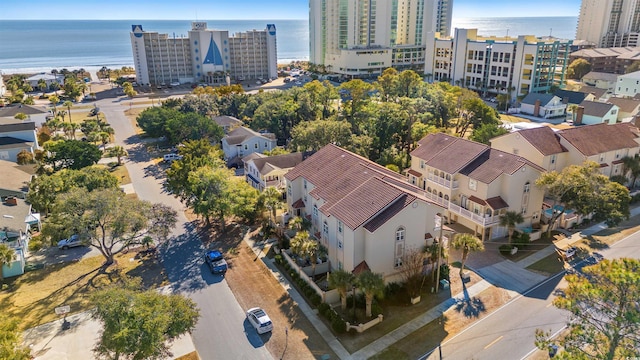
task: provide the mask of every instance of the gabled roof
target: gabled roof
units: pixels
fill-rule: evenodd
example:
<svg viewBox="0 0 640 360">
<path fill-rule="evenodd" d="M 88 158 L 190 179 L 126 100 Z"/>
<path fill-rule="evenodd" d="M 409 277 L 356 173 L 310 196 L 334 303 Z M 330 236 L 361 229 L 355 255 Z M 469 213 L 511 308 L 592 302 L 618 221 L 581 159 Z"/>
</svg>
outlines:
<svg viewBox="0 0 640 360">
<path fill-rule="evenodd" d="M 594 95 L 596 99 L 598 99 L 602 97 L 607 93 L 607 89 L 601 89 L 596 87 L 590 86 L 583 86 L 578 90 L 581 92 L 592 94 Z"/>
<path fill-rule="evenodd" d="M 426 202 L 432 202 L 423 197 L 421 189 L 406 182 L 405 177 L 360 156 L 334 145 L 329 144 L 299 164 L 284 176 L 289 182 L 302 177 L 315 187 L 309 194 L 317 199 L 324 199 L 324 204 L 318 209 L 328 216 L 334 216 L 342 221 L 351 229 L 355 229 L 373 220 L 371 228 L 376 228 L 388 220 L 387 216 L 397 210 L 398 202 L 402 203 L 401 208 L 405 207 L 407 199 L 419 199 Z M 386 210 L 393 206 L 394 209 Z"/>
<path fill-rule="evenodd" d="M 253 162 L 256 167 L 260 173 L 264 175 L 267 174 L 275 169 L 285 169 L 294 167 L 303 161 L 303 152 L 297 152 L 295 153 L 285 154 L 273 156 L 263 157 L 258 157 L 248 161 L 249 162 Z"/>
<path fill-rule="evenodd" d="M 21 113 L 28 115 L 33 115 L 47 113 L 48 111 L 42 109 L 31 105 L 19 104 L 21 105 L 8 106 L 0 109 L 0 117 L 9 117 L 13 118 L 16 114 Z"/>
<path fill-rule="evenodd" d="M 470 164 L 460 171 L 460 173 L 478 181 L 488 184 L 492 182 L 503 174 L 507 174 L 511 175 L 525 166 L 529 166 L 542 172 L 545 170 L 522 157 L 495 149 L 490 149 L 478 157 Z"/>
<path fill-rule="evenodd" d="M 275 139 L 274 134 L 270 133 L 259 133 L 248 128 L 244 127 L 238 127 L 227 134 L 222 140 L 226 140 L 227 144 L 231 145 L 235 145 L 240 144 L 251 138 L 255 137 L 259 137 L 266 138 L 271 140 Z"/>
<path fill-rule="evenodd" d="M 637 72 L 633 72 L 621 75 L 618 76 L 618 79 L 622 78 L 629 79 L 640 79 L 640 71 L 635 71 Z"/>
<path fill-rule="evenodd" d="M 591 71 L 591 72 L 587 73 L 583 78 L 583 82 L 584 80 L 585 79 L 602 80 L 612 82 L 618 81 L 617 80 L 618 75 L 609 73 Z"/>
<path fill-rule="evenodd" d="M 626 98 L 610 97 L 607 101 L 619 107 L 623 112 L 630 113 L 634 115 L 640 105 L 640 100 L 632 98 Z"/>
<path fill-rule="evenodd" d="M 556 133 L 575 147 L 581 153 L 586 156 L 590 156 L 616 150 L 630 148 L 635 148 L 639 146 L 635 139 L 638 137 L 631 124 L 626 123 L 621 123 L 612 125 L 602 124 L 598 124 L 582 126 L 562 130 Z"/>
<path fill-rule="evenodd" d="M 13 162 L 5 160 L 0 160 L 0 188 L 7 190 L 26 192 L 28 183 L 33 175 L 34 166 L 20 166 Z"/>
<path fill-rule="evenodd" d="M 535 105 L 536 101 L 540 100 L 541 107 L 546 105 L 553 100 L 553 99 L 555 95 L 551 94 L 532 93 L 528 93 L 521 102 L 521 104 L 524 104 Z"/>
<path fill-rule="evenodd" d="M 392 204 L 370 220 L 363 227 L 370 232 L 373 232 L 397 214 L 403 209 L 413 202 L 417 197 L 405 194 L 404 194 Z"/>
<path fill-rule="evenodd" d="M 2 124 L 0 124 L 0 134 L 5 133 L 21 131 L 34 131 L 36 128 L 35 122 L 22 122 L 16 121 L 18 122 L 13 122 Z"/>
<path fill-rule="evenodd" d="M 567 99 L 567 103 L 572 104 L 579 104 L 590 94 L 577 91 L 562 90 L 558 90 L 554 93 L 554 95 L 559 97 L 564 103 L 565 99 Z"/>
<path fill-rule="evenodd" d="M 510 208 L 507 202 L 499 196 L 498 196 L 490 198 L 486 200 L 486 202 L 493 210 L 497 210 L 506 208 Z"/>
<path fill-rule="evenodd" d="M 598 117 L 602 117 L 606 115 L 615 105 L 608 103 L 599 102 L 584 100 L 586 101 L 580 102 L 580 106 L 584 108 L 584 115 L 588 115 Z"/>
<path fill-rule="evenodd" d="M 370 268 L 366 262 L 367 261 L 363 261 L 355 267 L 352 271 L 352 274 L 356 275 L 356 276 L 363 272 L 367 271 L 371 271 Z"/>
<path fill-rule="evenodd" d="M 418 141 L 418 146 L 415 150 L 411 152 L 411 156 L 424 160 L 428 166 L 438 169 L 450 174 L 453 174 L 458 172 L 478 156 L 489 149 L 489 146 L 461 138 L 455 137 L 441 133 L 431 134 Z"/>
<path fill-rule="evenodd" d="M 226 126 L 241 125 L 244 123 L 242 121 L 234 117 L 230 116 L 223 115 L 221 116 L 217 116 L 213 118 L 214 122 L 220 126 L 222 127 Z"/>
<path fill-rule="evenodd" d="M 616 47 L 614 48 L 594 48 L 582 49 L 571 53 L 571 57 L 596 58 L 613 57 L 617 57 L 621 55 L 633 53 L 637 53 L 639 49 L 628 47 Z"/>
<path fill-rule="evenodd" d="M 545 156 L 562 153 L 567 151 L 560 143 L 554 131 L 549 126 L 541 126 L 543 127 L 531 128 L 518 131 L 514 134 L 518 134 L 527 141 L 543 155 Z M 510 134 L 506 134 L 505 136 L 510 136 Z"/>
</svg>

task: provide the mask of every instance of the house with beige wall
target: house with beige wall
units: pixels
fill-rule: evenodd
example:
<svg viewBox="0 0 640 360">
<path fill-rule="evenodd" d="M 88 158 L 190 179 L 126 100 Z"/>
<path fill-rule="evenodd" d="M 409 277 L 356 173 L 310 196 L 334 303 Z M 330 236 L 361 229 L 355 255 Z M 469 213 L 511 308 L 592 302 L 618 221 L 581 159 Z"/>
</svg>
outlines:
<svg viewBox="0 0 640 360">
<path fill-rule="evenodd" d="M 350 272 L 366 269 L 383 274 L 386 282 L 399 281 L 404 255 L 412 249 L 420 249 L 433 241 L 436 216 L 442 216 L 445 209 L 424 196 L 424 191 L 406 182 L 405 177 L 335 145 L 330 144 L 324 147 L 288 172 L 285 176 L 287 183 L 287 207 L 291 215 L 304 217 L 311 222 L 310 234 L 327 248 L 331 269 L 343 269 Z"/>
<path fill-rule="evenodd" d="M 418 146 L 411 154 L 411 166 L 407 173 L 408 181 L 426 191 L 426 196 L 446 209 L 450 221 L 460 224 L 470 229 L 482 239 L 486 240 L 506 236 L 507 229 L 499 224 L 501 215 L 508 211 L 515 211 L 522 214 L 525 221 L 519 226 L 525 228 L 539 223 L 544 193 L 535 186 L 535 181 L 542 173 L 544 169 L 525 158 L 472 141 L 439 133 L 429 135 L 419 141 Z"/>
<path fill-rule="evenodd" d="M 608 102 L 598 102 L 585 100 L 577 107 L 574 123 L 577 125 L 588 125 L 604 123 L 607 124 L 615 124 L 618 120 L 619 107 L 618 106 Z"/>
<path fill-rule="evenodd" d="M 548 127 L 543 127 L 517 131 L 491 139 L 491 147 L 497 149 L 524 157 L 547 171 L 560 171 L 564 168 L 571 165 L 580 165 L 587 161 L 593 161 L 599 164 L 601 173 L 608 176 L 623 175 L 622 157 L 633 157 L 640 153 L 640 139 L 637 128 L 633 125 L 628 123 L 619 123 L 613 125 L 599 124 L 569 128 L 555 132 Z"/>
<path fill-rule="evenodd" d="M 242 159 L 244 166 L 244 173 L 246 181 L 253 187 L 262 192 L 266 187 L 274 187 L 278 189 L 284 189 L 286 185 L 286 181 L 284 175 L 294 167 L 303 161 L 304 154 L 300 152 L 272 156 L 268 156 L 258 153 L 253 153 Z"/>
</svg>

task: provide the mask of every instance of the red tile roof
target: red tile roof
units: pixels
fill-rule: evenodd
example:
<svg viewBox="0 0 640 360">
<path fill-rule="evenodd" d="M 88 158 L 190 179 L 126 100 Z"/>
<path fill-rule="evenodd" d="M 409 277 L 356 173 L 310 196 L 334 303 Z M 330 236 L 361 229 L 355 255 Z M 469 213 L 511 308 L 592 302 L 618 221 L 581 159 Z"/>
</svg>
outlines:
<svg viewBox="0 0 640 360">
<path fill-rule="evenodd" d="M 486 203 L 494 210 L 509 208 L 509 205 L 499 196 L 495 196 L 497 197 L 493 197 L 486 200 Z"/>
<path fill-rule="evenodd" d="M 366 261 L 363 261 L 355 267 L 352 272 L 352 274 L 357 275 L 358 275 L 363 272 L 367 271 L 371 271 Z"/>
<path fill-rule="evenodd" d="M 287 173 L 285 177 L 289 182 L 302 177 L 315 187 L 309 194 L 318 199 L 324 199 L 324 204 L 318 209 L 328 216 L 334 216 L 342 221 L 352 230 L 370 222 L 369 228 L 377 228 L 412 201 L 417 199 L 435 204 L 424 197 L 421 189 L 408 183 L 405 177 L 353 153 L 331 144 L 324 147 Z"/>
<path fill-rule="evenodd" d="M 410 169 L 406 172 L 409 173 L 411 175 L 412 175 L 419 178 L 420 177 L 422 177 L 422 174 L 419 172 L 415 170 L 411 169 Z"/>
<path fill-rule="evenodd" d="M 293 208 L 295 209 L 304 208 L 305 206 L 305 204 L 303 200 L 301 199 L 297 199 L 292 205 Z"/>
<path fill-rule="evenodd" d="M 538 128 L 526 129 L 515 132 L 516 139 L 518 139 L 518 134 L 527 141 L 544 156 L 562 153 L 567 151 L 560 143 L 560 142 L 554 131 L 549 126 L 543 126 Z M 504 136 L 512 136 L 511 134 Z"/>
<path fill-rule="evenodd" d="M 460 171 L 460 173 L 478 181 L 488 184 L 492 182 L 503 174 L 511 175 L 526 166 L 528 166 L 541 172 L 545 170 L 522 157 L 511 154 L 495 149 L 490 149 L 479 156 L 470 164 Z"/>
<path fill-rule="evenodd" d="M 484 206 L 486 203 L 485 201 L 473 195 L 469 197 L 469 200 L 476 203 Z"/>
<path fill-rule="evenodd" d="M 557 134 L 571 144 L 581 153 L 586 156 L 591 156 L 617 150 L 631 148 L 635 148 L 640 145 L 635 141 L 638 136 L 633 125 L 626 123 L 621 123 L 612 125 L 604 124 L 599 124 L 582 126 L 561 130 Z"/>
<path fill-rule="evenodd" d="M 461 138 L 455 137 L 441 133 L 429 134 L 418 142 L 419 146 L 415 150 L 411 152 L 411 156 L 424 160 L 427 165 L 450 174 L 455 174 L 475 159 L 481 154 L 487 151 L 490 148 L 486 145 Z"/>
</svg>

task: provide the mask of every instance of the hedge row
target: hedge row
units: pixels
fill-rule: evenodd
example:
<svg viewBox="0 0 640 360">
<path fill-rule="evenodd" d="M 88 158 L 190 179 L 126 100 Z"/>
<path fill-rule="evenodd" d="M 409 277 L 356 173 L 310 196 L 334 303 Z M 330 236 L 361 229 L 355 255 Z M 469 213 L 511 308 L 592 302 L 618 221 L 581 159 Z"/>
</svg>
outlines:
<svg viewBox="0 0 640 360">
<path fill-rule="evenodd" d="M 321 298 L 309 284 L 303 279 L 299 275 L 279 253 L 274 258 L 277 264 L 283 267 L 300 290 L 310 301 L 313 306 L 317 307 L 319 313 L 329 321 L 333 329 L 337 333 L 342 333 L 346 332 L 346 322 L 327 304 L 322 302 Z"/>
</svg>

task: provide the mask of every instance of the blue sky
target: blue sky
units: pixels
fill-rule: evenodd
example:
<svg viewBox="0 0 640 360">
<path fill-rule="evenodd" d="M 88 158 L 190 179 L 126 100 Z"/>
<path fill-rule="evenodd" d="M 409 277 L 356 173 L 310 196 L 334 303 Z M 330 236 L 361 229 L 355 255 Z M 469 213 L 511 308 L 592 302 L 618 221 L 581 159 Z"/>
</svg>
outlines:
<svg viewBox="0 0 640 360">
<path fill-rule="evenodd" d="M 178 19 L 182 20 L 201 19 L 213 20 L 220 19 L 306 19 L 308 15 L 308 0 L 140 0 L 6 0 L 2 0 L 0 20 L 21 19 L 138 19 Z M 481 17 L 550 16 L 578 16 L 580 0 L 536 0 L 534 8 L 531 1 L 521 0 L 454 0 L 454 18 Z"/>
</svg>

